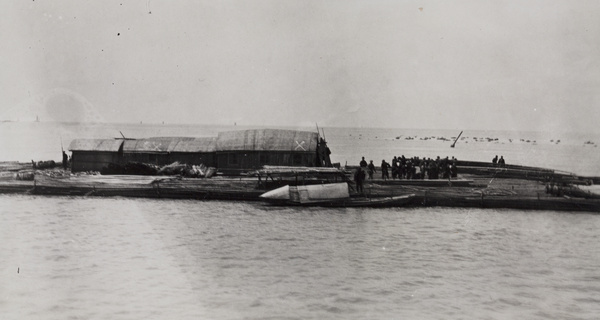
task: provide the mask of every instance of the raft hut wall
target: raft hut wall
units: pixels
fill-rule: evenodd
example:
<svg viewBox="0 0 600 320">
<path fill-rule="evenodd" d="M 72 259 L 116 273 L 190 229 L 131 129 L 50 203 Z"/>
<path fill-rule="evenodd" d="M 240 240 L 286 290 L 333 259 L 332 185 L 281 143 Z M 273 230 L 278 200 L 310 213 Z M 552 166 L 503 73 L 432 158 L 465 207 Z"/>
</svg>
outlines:
<svg viewBox="0 0 600 320">
<path fill-rule="evenodd" d="M 216 162 L 220 172 L 227 174 L 238 174 L 243 171 L 261 168 L 264 165 L 287 166 L 300 166 L 315 167 L 317 160 L 318 133 L 313 132 L 277 129 L 257 129 L 255 130 L 233 131 L 219 133 L 216 142 Z"/>
<path fill-rule="evenodd" d="M 100 171 L 105 167 L 112 163 L 115 164 L 121 161 L 123 150 L 123 140 L 107 139 L 78 139 L 72 141 L 67 149 L 72 152 L 71 161 L 71 172 Z"/>
</svg>

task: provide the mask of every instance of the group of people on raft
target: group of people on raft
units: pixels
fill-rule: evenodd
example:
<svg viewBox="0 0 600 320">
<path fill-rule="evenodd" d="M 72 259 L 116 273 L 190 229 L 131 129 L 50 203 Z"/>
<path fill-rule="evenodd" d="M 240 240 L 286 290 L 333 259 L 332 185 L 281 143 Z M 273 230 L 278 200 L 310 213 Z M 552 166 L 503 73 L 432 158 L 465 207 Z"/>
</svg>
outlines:
<svg viewBox="0 0 600 320">
<path fill-rule="evenodd" d="M 395 155 L 390 164 L 383 159 L 380 166 L 380 168 L 383 181 L 390 179 L 390 170 L 391 172 L 391 179 L 448 179 L 457 177 L 458 172 L 457 159 L 453 157 L 440 158 L 439 155 L 436 159 L 415 157 L 407 158 L 403 155 L 398 157 Z M 363 156 L 359 164 L 359 168 L 354 175 L 354 179 L 357 184 L 357 191 L 361 192 L 363 182 L 367 179 L 372 180 L 375 173 L 377 173 L 377 169 L 372 160 L 368 163 Z"/>
<path fill-rule="evenodd" d="M 505 161 L 503 157 L 504 156 L 500 156 L 500 159 L 498 159 L 498 155 L 496 155 L 492 160 L 493 165 L 495 166 L 504 167 L 505 165 Z"/>
</svg>

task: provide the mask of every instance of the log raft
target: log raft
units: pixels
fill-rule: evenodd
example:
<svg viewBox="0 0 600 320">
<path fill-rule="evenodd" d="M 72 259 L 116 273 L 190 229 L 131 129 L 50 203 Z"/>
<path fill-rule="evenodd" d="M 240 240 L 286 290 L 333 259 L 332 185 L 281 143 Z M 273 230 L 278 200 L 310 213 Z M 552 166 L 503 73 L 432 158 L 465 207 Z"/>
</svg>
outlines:
<svg viewBox="0 0 600 320">
<path fill-rule="evenodd" d="M 527 167 L 517 168 L 498 168 L 472 165 L 462 167 L 458 178 L 447 180 L 400 180 L 384 181 L 379 178 L 365 181 L 365 195 L 369 197 L 383 197 L 410 194 L 416 195 L 408 206 L 419 207 L 509 208 L 524 210 L 546 210 L 600 212 L 600 196 L 578 190 L 578 184 L 596 183 L 597 178 L 583 177 L 544 169 Z M 36 172 L 33 180 L 15 180 L 16 173 L 11 171 L 2 171 L 0 177 L 0 193 L 94 197 L 130 197 L 182 199 L 259 201 L 259 195 L 284 183 L 319 183 L 306 177 L 283 180 L 268 180 L 254 176 L 219 176 L 208 179 L 201 179 L 166 176 L 114 176 L 88 175 L 74 176 L 69 174 L 52 176 L 42 171 Z M 557 192 L 548 192 L 549 180 L 556 184 Z"/>
</svg>

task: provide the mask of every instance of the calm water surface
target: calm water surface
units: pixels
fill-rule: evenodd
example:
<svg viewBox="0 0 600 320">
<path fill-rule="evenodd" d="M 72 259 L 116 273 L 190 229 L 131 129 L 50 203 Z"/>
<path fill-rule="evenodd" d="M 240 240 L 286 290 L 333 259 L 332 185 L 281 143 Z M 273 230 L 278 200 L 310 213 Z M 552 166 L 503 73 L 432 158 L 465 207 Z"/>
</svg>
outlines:
<svg viewBox="0 0 600 320">
<path fill-rule="evenodd" d="M 0 195 L 0 311 L 3 319 L 596 319 L 600 313 L 600 216 L 595 214 L 535 211 L 452 209 L 440 208 L 416 209 L 307 209 L 270 207 L 257 203 L 241 202 L 80 198 Z"/>
</svg>

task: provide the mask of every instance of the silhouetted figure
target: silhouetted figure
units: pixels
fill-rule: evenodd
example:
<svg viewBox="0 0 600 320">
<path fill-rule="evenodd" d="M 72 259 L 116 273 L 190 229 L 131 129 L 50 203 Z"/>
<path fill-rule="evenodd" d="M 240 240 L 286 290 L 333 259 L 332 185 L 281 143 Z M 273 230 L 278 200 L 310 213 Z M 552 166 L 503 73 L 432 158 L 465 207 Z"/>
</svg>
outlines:
<svg viewBox="0 0 600 320">
<path fill-rule="evenodd" d="M 501 167 L 504 167 L 505 165 L 505 161 L 502 155 L 498 161 L 498 165 Z"/>
<path fill-rule="evenodd" d="M 442 170 L 443 179 L 449 179 L 451 174 L 450 169 L 450 165 L 447 164 L 442 168 L 443 172 Z"/>
<path fill-rule="evenodd" d="M 362 157 L 362 160 L 360 162 L 360 167 L 364 169 L 365 168 L 367 167 L 367 163 L 364 157 Z"/>
<path fill-rule="evenodd" d="M 431 161 L 429 165 L 428 171 L 428 175 L 429 179 L 438 179 L 438 174 L 439 176 L 438 170 L 438 166 L 436 162 L 435 161 Z"/>
<path fill-rule="evenodd" d="M 396 179 L 396 178 L 398 175 L 398 161 L 396 156 L 394 156 L 392 160 L 391 168 L 392 170 L 392 179 Z"/>
<path fill-rule="evenodd" d="M 390 165 L 384 160 L 383 159 L 381 165 L 382 175 L 382 179 L 385 180 L 389 179 L 389 174 L 388 169 Z"/>
<path fill-rule="evenodd" d="M 457 178 L 458 170 L 457 166 L 454 162 L 453 165 L 452 163 L 450 167 L 451 177 L 453 178 Z"/>
<path fill-rule="evenodd" d="M 373 175 L 376 171 L 374 164 L 373 165 L 373 160 L 370 160 L 370 162 L 367 167 L 368 169 L 368 175 L 370 180 L 374 179 L 373 178 Z"/>
<path fill-rule="evenodd" d="M 318 157 L 317 162 L 317 166 L 327 167 L 331 167 L 332 166 L 331 162 L 330 157 L 331 152 L 327 145 L 326 141 L 322 138 L 320 138 L 317 148 L 317 153 Z"/>
<path fill-rule="evenodd" d="M 64 170 L 67 170 L 68 164 L 68 156 L 64 150 L 62 152 L 62 165 Z"/>
<path fill-rule="evenodd" d="M 361 193 L 361 195 L 364 191 L 363 185 L 365 178 L 366 175 L 362 168 L 358 168 L 356 172 L 355 173 L 354 178 L 356 185 L 357 189 L 357 193 Z"/>
<path fill-rule="evenodd" d="M 404 170 L 403 172 L 403 176 L 407 179 L 412 179 L 413 170 L 412 161 L 411 162 L 410 160 L 406 162 L 405 166 L 403 166 Z"/>
</svg>

